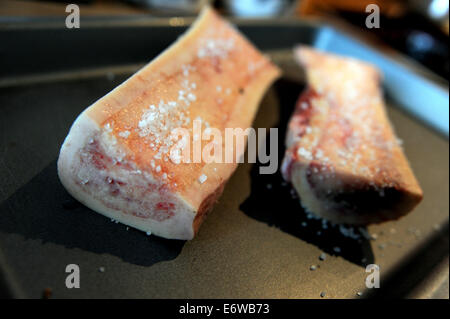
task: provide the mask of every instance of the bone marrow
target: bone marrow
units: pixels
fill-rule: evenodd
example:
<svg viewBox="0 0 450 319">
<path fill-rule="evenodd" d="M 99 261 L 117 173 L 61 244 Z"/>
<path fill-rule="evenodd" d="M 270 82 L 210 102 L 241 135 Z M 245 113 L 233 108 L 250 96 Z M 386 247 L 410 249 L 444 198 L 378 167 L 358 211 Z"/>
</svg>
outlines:
<svg viewBox="0 0 450 319">
<path fill-rule="evenodd" d="M 170 150 L 174 143 L 170 133 L 177 128 L 191 129 L 194 120 L 199 119 L 204 127 L 214 127 L 223 132 L 226 127 L 248 129 L 251 125 L 260 100 L 268 87 L 280 74 L 279 69 L 230 24 L 207 6 L 188 31 L 160 55 L 123 83 L 89 107 L 75 120 L 61 148 L 58 163 L 58 173 L 62 183 L 69 193 L 94 211 L 127 225 L 162 237 L 174 239 L 192 239 L 198 230 L 201 223 L 220 195 L 226 182 L 236 168 L 237 163 L 179 163 L 170 159 Z"/>
<path fill-rule="evenodd" d="M 298 193 L 305 208 L 313 214 L 336 223 L 361 224 L 375 223 L 398 218 L 410 212 L 422 199 L 422 191 L 403 152 L 401 144 L 395 135 L 387 117 L 381 91 L 379 87 L 380 73 L 374 66 L 357 60 L 319 52 L 307 47 L 302 46 L 295 49 L 295 57 L 306 70 L 308 87 L 299 97 L 295 110 L 290 120 L 286 140 L 286 151 L 281 170 L 285 179 L 291 182 Z"/>
</svg>

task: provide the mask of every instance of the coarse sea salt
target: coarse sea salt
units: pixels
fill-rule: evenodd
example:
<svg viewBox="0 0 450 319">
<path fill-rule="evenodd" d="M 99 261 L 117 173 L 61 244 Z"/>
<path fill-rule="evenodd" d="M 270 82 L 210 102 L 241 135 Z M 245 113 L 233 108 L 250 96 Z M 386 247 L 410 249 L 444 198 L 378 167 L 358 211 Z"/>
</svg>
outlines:
<svg viewBox="0 0 450 319">
<path fill-rule="evenodd" d="M 127 139 L 129 137 L 130 133 L 127 129 L 126 131 L 119 132 L 118 134 L 119 136 L 124 138 Z"/>
<path fill-rule="evenodd" d="M 200 41 L 201 43 L 197 53 L 198 58 L 204 58 L 213 57 L 226 58 L 230 51 L 234 49 L 234 39 L 209 38 L 211 39 L 201 39 Z"/>
<path fill-rule="evenodd" d="M 312 160 L 313 158 L 312 153 L 304 148 L 302 147 L 300 147 L 297 152 L 298 155 L 303 157 L 308 160 Z"/>
<path fill-rule="evenodd" d="M 204 174 L 202 174 L 198 179 L 199 183 L 203 184 L 207 179 L 207 176 Z"/>
</svg>

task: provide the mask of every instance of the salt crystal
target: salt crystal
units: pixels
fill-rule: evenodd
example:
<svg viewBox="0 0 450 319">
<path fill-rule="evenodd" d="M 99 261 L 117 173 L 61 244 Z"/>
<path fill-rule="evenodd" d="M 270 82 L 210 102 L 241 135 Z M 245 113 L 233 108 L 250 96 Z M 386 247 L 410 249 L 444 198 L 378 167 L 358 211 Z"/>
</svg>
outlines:
<svg viewBox="0 0 450 319">
<path fill-rule="evenodd" d="M 204 174 L 202 174 L 198 179 L 199 183 L 203 184 L 207 179 L 207 176 Z"/>
<path fill-rule="evenodd" d="M 313 158 L 311 152 L 302 147 L 300 147 L 297 152 L 298 155 L 303 157 L 308 160 L 312 160 Z"/>
<path fill-rule="evenodd" d="M 205 45 L 200 47 L 197 52 L 197 56 L 200 58 L 210 57 L 214 57 L 227 58 L 228 54 L 234 47 L 234 39 L 226 39 L 215 38 L 211 39 L 202 39 Z"/>
<path fill-rule="evenodd" d="M 193 93 L 189 93 L 187 97 L 189 99 L 187 100 L 194 101 L 196 100 L 196 97 Z"/>
<path fill-rule="evenodd" d="M 323 157 L 323 151 L 320 149 L 319 148 L 316 152 L 316 154 L 315 154 L 317 159 L 319 159 Z"/>
<path fill-rule="evenodd" d="M 124 138 L 127 139 L 129 137 L 130 133 L 127 129 L 126 131 L 120 132 L 118 134 L 119 136 Z"/>
</svg>

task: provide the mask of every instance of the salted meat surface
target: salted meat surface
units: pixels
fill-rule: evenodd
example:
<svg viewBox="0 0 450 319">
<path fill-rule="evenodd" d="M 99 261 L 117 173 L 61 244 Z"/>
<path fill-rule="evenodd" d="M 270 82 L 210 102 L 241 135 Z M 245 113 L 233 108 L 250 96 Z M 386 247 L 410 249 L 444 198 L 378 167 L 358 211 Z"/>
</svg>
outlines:
<svg viewBox="0 0 450 319">
<path fill-rule="evenodd" d="M 202 221 L 218 199 L 227 181 L 237 166 L 236 162 L 228 163 L 184 162 L 171 157 L 171 149 L 176 142 L 171 134 L 176 128 L 183 128 L 192 133 L 194 120 L 198 120 L 203 130 L 209 127 L 218 129 L 222 134 L 225 128 L 247 128 L 251 126 L 261 98 L 268 87 L 279 76 L 280 71 L 229 23 L 223 19 L 210 8 L 206 8 L 186 33 L 155 59 L 123 83 L 89 107 L 75 120 L 62 146 L 58 162 L 58 171 L 61 182 L 71 195 L 93 210 L 126 225 L 166 238 L 179 239 L 192 239 L 197 232 Z"/>
<path fill-rule="evenodd" d="M 375 223 L 398 218 L 411 211 L 422 199 L 422 191 L 402 150 L 401 142 L 395 135 L 387 116 L 380 86 L 380 73 L 374 66 L 355 59 L 323 53 L 305 46 L 296 47 L 294 54 L 300 65 L 306 69 L 307 81 L 307 88 L 299 97 L 294 113 L 290 119 L 286 140 L 287 149 L 282 165 L 282 172 L 285 179 L 291 182 L 297 191 L 306 210 L 320 217 L 336 223 L 361 224 Z"/>
</svg>

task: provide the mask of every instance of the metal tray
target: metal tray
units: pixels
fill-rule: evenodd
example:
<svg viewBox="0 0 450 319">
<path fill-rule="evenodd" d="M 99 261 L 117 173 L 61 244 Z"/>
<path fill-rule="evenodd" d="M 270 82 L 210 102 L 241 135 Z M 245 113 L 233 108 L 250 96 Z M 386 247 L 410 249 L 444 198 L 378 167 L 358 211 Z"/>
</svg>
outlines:
<svg viewBox="0 0 450 319">
<path fill-rule="evenodd" d="M 189 242 L 162 239 L 116 224 L 76 202 L 64 189 L 58 179 L 55 165 L 59 149 L 74 119 L 86 107 L 119 84 L 142 65 L 154 57 L 178 37 L 192 20 L 186 19 L 152 19 L 141 17 L 121 20 L 98 19 L 84 20 L 79 30 L 65 30 L 63 21 L 36 21 L 30 24 L 0 21 L 0 115 L 0 280 L 1 296 L 41 298 L 44 288 L 51 288 L 54 298 L 319 298 L 322 291 L 326 298 L 360 298 L 356 292 L 362 292 L 362 297 L 433 297 L 448 296 L 448 232 L 449 202 L 448 85 L 422 68 L 393 53 L 382 52 L 356 38 L 348 31 L 317 21 L 238 22 L 239 28 L 262 50 L 269 54 L 285 71 L 285 76 L 274 84 L 266 94 L 254 123 L 254 127 L 279 127 L 280 145 L 283 145 L 286 124 L 296 100 L 304 85 L 302 72 L 293 61 L 290 50 L 294 44 L 304 43 L 329 51 L 358 57 L 376 64 L 382 69 L 389 115 L 399 137 L 403 139 L 406 153 L 425 193 L 424 200 L 412 213 L 398 221 L 368 227 L 368 231 L 377 236 L 375 240 L 356 240 L 345 237 L 335 227 L 322 231 L 320 223 L 307 219 L 297 199 L 291 197 L 289 185 L 283 185 L 281 175 L 257 175 L 258 164 L 241 164 L 230 180 L 219 202 L 202 226 L 197 237 Z M 378 263 L 381 271 L 381 289 L 365 289 L 365 264 Z M 81 272 L 81 288 L 68 290 L 65 285 L 67 264 L 78 264 Z M 323 251 L 328 256 L 323 262 L 318 258 Z M 310 271 L 310 265 L 317 265 L 317 270 Z"/>
</svg>

